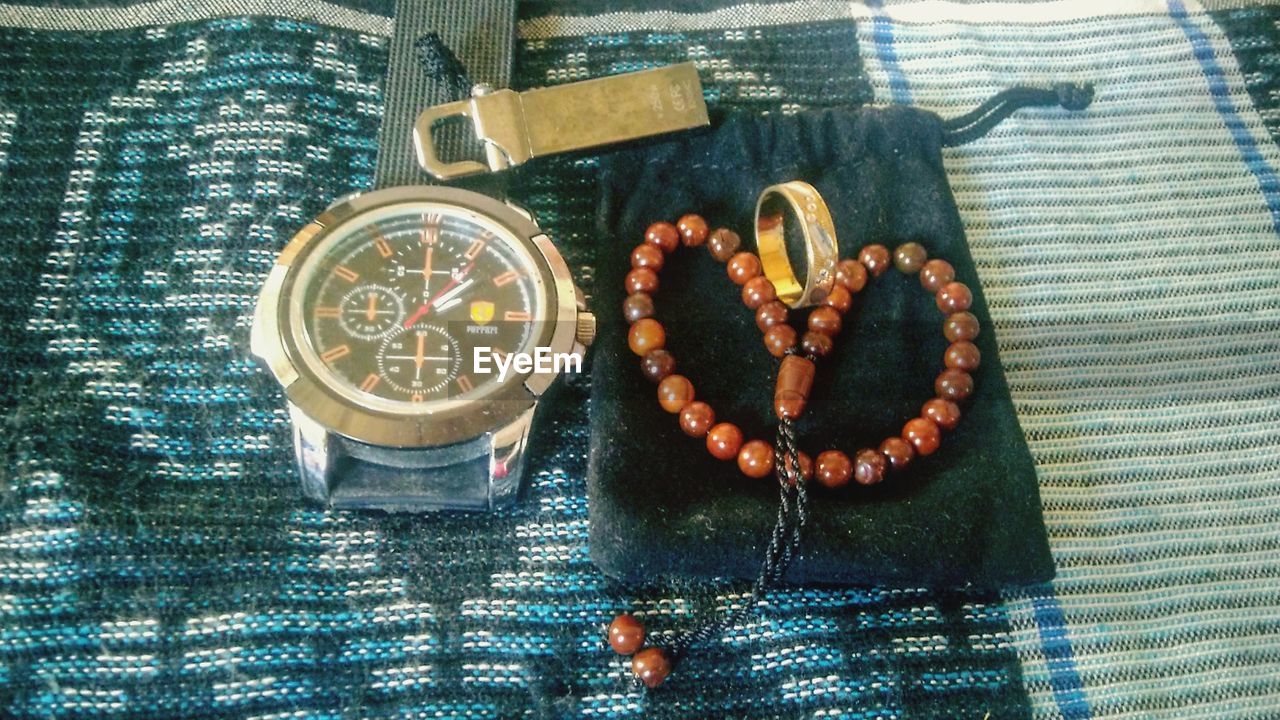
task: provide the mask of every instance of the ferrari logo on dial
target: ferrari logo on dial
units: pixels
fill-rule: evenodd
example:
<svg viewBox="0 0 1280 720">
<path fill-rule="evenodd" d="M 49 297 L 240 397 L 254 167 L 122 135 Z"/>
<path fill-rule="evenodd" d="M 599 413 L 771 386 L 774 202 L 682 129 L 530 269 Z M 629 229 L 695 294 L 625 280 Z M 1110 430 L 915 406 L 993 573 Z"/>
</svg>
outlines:
<svg viewBox="0 0 1280 720">
<path fill-rule="evenodd" d="M 470 306 L 470 317 L 473 322 L 483 325 L 489 322 L 493 319 L 495 312 L 495 307 L 493 303 L 488 301 L 473 301 Z"/>
</svg>

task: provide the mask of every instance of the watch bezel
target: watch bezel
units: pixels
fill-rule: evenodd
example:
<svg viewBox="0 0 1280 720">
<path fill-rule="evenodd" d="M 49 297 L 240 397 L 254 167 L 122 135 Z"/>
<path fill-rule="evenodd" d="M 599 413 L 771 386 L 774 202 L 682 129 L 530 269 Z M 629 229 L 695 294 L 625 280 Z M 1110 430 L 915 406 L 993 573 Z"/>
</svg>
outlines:
<svg viewBox="0 0 1280 720">
<path fill-rule="evenodd" d="M 255 312 L 251 343 L 253 353 L 262 359 L 298 409 L 332 432 L 361 442 L 389 447 L 422 448 L 463 442 L 504 427 L 527 411 L 556 377 L 556 372 L 531 372 L 511 377 L 500 387 L 481 398 L 464 398 L 424 403 L 421 414 L 391 413 L 361 405 L 333 390 L 311 370 L 299 355 L 296 330 L 290 326 L 288 305 L 298 273 L 306 257 L 326 239 L 331 231 L 358 216 L 390 205 L 410 203 L 435 203 L 481 214 L 507 229 L 534 261 L 536 290 L 544 295 L 546 316 L 536 323 L 533 345 L 549 347 L 553 353 L 573 353 L 577 307 L 575 290 L 568 267 L 547 236 L 528 218 L 500 201 L 472 191 L 436 186 L 403 186 L 379 190 L 341 199 L 297 232 L 281 252 L 264 285 Z"/>
</svg>

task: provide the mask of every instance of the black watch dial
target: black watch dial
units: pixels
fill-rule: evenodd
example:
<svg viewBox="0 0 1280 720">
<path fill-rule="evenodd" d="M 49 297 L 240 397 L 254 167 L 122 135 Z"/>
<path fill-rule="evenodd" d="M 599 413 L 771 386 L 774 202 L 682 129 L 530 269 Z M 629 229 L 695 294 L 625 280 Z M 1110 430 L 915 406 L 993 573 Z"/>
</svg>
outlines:
<svg viewBox="0 0 1280 720">
<path fill-rule="evenodd" d="M 499 381 L 498 363 L 514 352 L 528 352 L 546 300 L 539 295 L 539 274 L 530 254 L 503 225 L 467 210 L 443 205 L 409 204 L 374 210 L 343 225 L 302 264 L 292 297 L 300 304 L 290 312 L 301 320 L 303 353 L 313 353 L 312 364 L 322 366 L 328 384 L 357 402 L 370 399 L 413 404 L 474 397 L 493 389 Z M 477 348 L 485 358 L 479 368 L 475 365 Z"/>
</svg>

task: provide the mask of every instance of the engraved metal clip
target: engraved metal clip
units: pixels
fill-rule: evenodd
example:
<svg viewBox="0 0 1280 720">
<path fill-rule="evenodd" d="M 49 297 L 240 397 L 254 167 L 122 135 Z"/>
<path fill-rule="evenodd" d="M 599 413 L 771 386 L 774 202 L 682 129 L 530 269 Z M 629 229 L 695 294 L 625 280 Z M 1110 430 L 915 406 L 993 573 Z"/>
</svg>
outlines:
<svg viewBox="0 0 1280 720">
<path fill-rule="evenodd" d="M 691 62 L 659 68 L 521 92 L 476 86 L 470 99 L 430 107 L 417 117 L 414 128 L 414 142 L 420 167 L 437 178 L 446 179 L 503 170 L 539 156 L 600 146 L 709 125 L 707 111 L 696 69 Z M 438 121 L 460 116 L 470 119 L 476 138 L 484 144 L 486 162 L 471 160 L 444 162 L 439 158 L 431 130 Z"/>
</svg>

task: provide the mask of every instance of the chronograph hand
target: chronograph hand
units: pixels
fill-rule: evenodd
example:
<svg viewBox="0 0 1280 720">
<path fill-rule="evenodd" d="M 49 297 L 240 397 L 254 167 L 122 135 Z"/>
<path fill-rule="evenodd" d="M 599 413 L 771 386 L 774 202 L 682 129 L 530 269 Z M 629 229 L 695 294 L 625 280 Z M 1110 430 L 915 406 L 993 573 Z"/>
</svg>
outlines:
<svg viewBox="0 0 1280 720">
<path fill-rule="evenodd" d="M 426 247 L 423 269 L 423 297 L 427 295 L 432 273 L 433 246 L 429 245 Z"/>
<path fill-rule="evenodd" d="M 368 304 L 366 310 L 366 317 L 370 322 L 375 321 L 378 313 L 377 308 L 377 294 L 371 291 L 368 295 Z"/>
<path fill-rule="evenodd" d="M 470 272 L 475 267 L 475 262 L 473 261 L 449 282 L 438 294 L 422 305 L 403 323 L 403 327 L 409 328 L 426 314 L 436 302 L 440 300 L 442 296 L 454 289 Z"/>
</svg>

